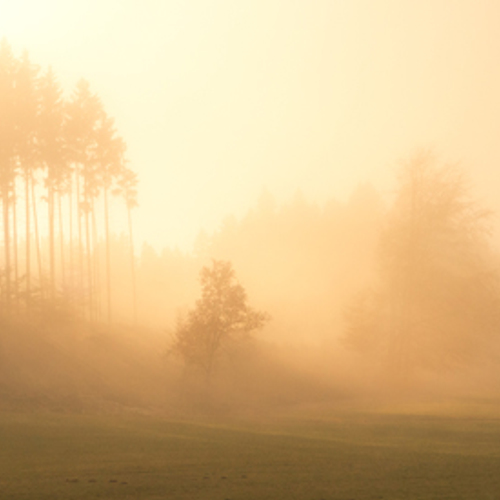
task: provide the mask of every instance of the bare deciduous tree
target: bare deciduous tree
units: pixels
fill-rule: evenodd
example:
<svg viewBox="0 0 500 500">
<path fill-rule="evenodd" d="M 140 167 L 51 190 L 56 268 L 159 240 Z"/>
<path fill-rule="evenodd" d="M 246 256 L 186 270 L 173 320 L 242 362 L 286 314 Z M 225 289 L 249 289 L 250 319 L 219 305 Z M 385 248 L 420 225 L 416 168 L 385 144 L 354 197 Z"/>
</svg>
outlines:
<svg viewBox="0 0 500 500">
<path fill-rule="evenodd" d="M 380 240 L 380 272 L 378 285 L 370 295 L 354 301 L 346 310 L 346 342 L 352 346 L 385 355 L 390 366 L 399 379 L 404 379 L 417 367 L 435 368 L 463 364 L 486 350 L 488 343 L 500 330 L 500 281 L 496 262 L 488 242 L 488 212 L 483 209 L 470 197 L 467 184 L 459 169 L 454 166 L 439 165 L 430 153 L 421 152 L 411 158 L 402 168 L 395 200 Z"/>
</svg>

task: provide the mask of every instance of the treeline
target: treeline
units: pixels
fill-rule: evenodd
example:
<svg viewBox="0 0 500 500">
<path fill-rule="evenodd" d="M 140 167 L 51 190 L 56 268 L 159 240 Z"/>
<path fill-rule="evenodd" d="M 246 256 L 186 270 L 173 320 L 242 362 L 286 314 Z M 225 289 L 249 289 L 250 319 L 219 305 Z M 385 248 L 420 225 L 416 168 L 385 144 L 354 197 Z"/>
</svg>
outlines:
<svg viewBox="0 0 500 500">
<path fill-rule="evenodd" d="M 241 218 L 229 217 L 222 222 L 220 228 L 211 234 L 200 233 L 192 254 L 169 249 L 158 252 L 148 246 L 143 247 L 137 268 L 141 301 L 139 306 L 140 316 L 155 326 L 174 325 L 178 311 L 182 312 L 191 307 L 199 292 L 198 274 L 201 267 L 210 263 L 212 258 L 231 262 L 255 307 L 270 312 L 273 318 L 264 337 L 278 343 L 316 345 L 322 342 L 334 344 L 342 325 L 342 308 L 347 299 L 358 289 L 367 285 L 373 276 L 376 248 L 384 211 L 384 204 L 378 192 L 369 184 L 361 184 L 344 203 L 332 198 L 322 205 L 309 201 L 299 192 L 285 203 L 279 204 L 270 192 L 264 191 L 254 206 Z"/>
<path fill-rule="evenodd" d="M 403 384 L 418 377 L 420 373 L 454 371 L 473 366 L 491 370 L 491 376 L 484 386 L 497 385 L 500 356 L 500 257 L 498 251 L 492 244 L 492 226 L 491 213 L 475 200 L 470 191 L 467 180 L 457 166 L 441 163 L 429 152 L 421 151 L 404 163 L 399 173 L 395 198 L 386 215 L 378 241 L 375 278 L 369 287 L 361 288 L 349 301 L 345 309 L 345 345 L 369 358 L 377 360 L 387 371 L 390 378 Z"/>
<path fill-rule="evenodd" d="M 383 199 L 371 185 L 361 184 L 345 203 L 332 199 L 321 205 L 307 201 L 300 193 L 280 207 L 269 192 L 264 192 L 256 205 L 243 218 L 228 217 L 213 234 L 201 234 L 191 254 L 165 248 L 159 253 L 145 244 L 139 259 L 134 259 L 131 211 L 137 204 L 137 175 L 127 167 L 124 143 L 102 103 L 84 79 L 79 82 L 70 97 L 66 99 L 51 68 L 44 71 L 31 62 L 27 53 L 17 58 L 5 40 L 0 43 L 0 318 L 35 318 L 65 315 L 92 322 L 132 322 L 161 331 L 166 346 L 165 330 L 174 331 L 177 318 L 192 307 L 199 294 L 198 272 L 213 259 L 230 262 L 255 308 L 269 313 L 272 318 L 262 337 L 289 357 L 306 360 L 307 366 L 333 379 L 330 367 L 344 363 L 352 370 L 369 373 L 368 365 L 384 369 L 391 380 L 411 380 L 419 372 L 468 365 L 489 359 L 496 370 L 500 357 L 500 258 L 489 237 L 489 215 L 472 197 L 458 168 L 441 164 L 429 153 L 417 153 L 402 166 L 392 200 Z M 113 201 L 117 198 L 128 215 L 128 235 L 114 235 L 111 226 Z M 316 356 L 312 362 L 306 356 L 314 350 Z M 31 330 L 39 334 L 39 323 Z"/>
<path fill-rule="evenodd" d="M 43 70 L 31 61 L 27 52 L 17 58 L 5 39 L 0 42 L 0 185 L 2 233 L 0 289 L 0 310 L 4 317 L 21 316 L 26 317 L 64 309 L 89 320 L 112 319 L 111 246 L 111 206 L 113 197 L 119 196 L 128 212 L 129 230 L 130 280 L 134 281 L 131 210 L 137 203 L 137 176 L 127 165 L 125 154 L 126 144 L 117 132 L 112 118 L 108 116 L 101 101 L 84 79 L 79 81 L 69 99 L 65 98 L 52 68 Z"/>
<path fill-rule="evenodd" d="M 469 190 L 467 180 L 458 167 L 442 163 L 429 152 L 418 152 L 401 165 L 392 199 L 385 201 L 371 185 L 360 185 L 344 204 L 333 199 L 321 206 L 309 202 L 299 193 L 287 203 L 279 207 L 270 193 L 264 192 L 256 206 L 240 219 L 227 218 L 216 233 L 200 235 L 194 256 L 164 249 L 159 255 L 150 247 L 144 247 L 139 268 L 145 316 L 153 322 L 175 325 L 177 311 L 184 312 L 193 304 L 198 294 L 197 271 L 213 258 L 231 262 L 255 307 L 270 313 L 272 320 L 262 334 L 262 340 L 272 342 L 288 356 L 304 359 L 317 370 L 332 370 L 341 365 L 352 372 L 383 375 L 385 383 L 406 385 L 425 374 L 451 372 L 460 373 L 464 367 L 497 373 L 500 360 L 500 256 L 492 241 L 491 214 L 476 201 Z M 494 386 L 497 375 L 487 378 Z M 315 352 L 314 363 L 306 357 Z"/>
</svg>

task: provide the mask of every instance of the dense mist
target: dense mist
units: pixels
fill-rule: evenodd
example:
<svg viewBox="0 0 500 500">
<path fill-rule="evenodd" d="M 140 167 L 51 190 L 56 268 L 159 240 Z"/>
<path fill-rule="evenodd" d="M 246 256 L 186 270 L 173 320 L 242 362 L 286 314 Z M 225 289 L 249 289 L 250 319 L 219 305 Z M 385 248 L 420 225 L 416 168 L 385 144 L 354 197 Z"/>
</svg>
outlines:
<svg viewBox="0 0 500 500">
<path fill-rule="evenodd" d="M 411 401 L 500 396 L 500 267 L 497 183 L 498 55 L 494 4 L 462 2 L 452 10 L 431 4 L 354 2 L 272 2 L 241 5 L 221 0 L 210 9 L 201 2 L 166 2 L 142 7 L 130 2 L 105 7 L 91 0 L 87 10 L 23 1 L 28 8 L 7 5 L 0 14 L 0 408 L 30 408 L 72 411 L 147 411 L 180 414 L 293 412 L 378 404 L 398 399 Z"/>
<path fill-rule="evenodd" d="M 285 0 L 246 1 L 0 0 L 0 499 L 219 499 L 497 498 L 500 487 L 500 141 L 499 1 Z"/>
<path fill-rule="evenodd" d="M 0 384 L 2 408 L 53 409 L 65 411 L 154 411 L 178 415 L 215 413 L 254 415 L 286 411 L 291 414 L 387 404 L 389 400 L 428 401 L 458 398 L 497 397 L 500 386 L 499 256 L 491 232 L 491 215 L 474 198 L 459 167 L 446 165 L 429 152 L 416 152 L 396 170 L 397 188 L 393 196 L 384 198 L 371 184 L 361 183 L 345 203 L 332 199 L 322 205 L 308 201 L 300 191 L 286 203 L 279 204 L 266 190 L 242 218 L 227 217 L 213 234 L 201 233 L 192 253 L 166 248 L 159 252 L 146 244 L 131 265 L 129 237 L 111 234 L 108 248 L 104 239 L 87 258 L 106 276 L 106 255 L 109 251 L 109 280 L 93 281 L 93 310 L 87 300 L 69 302 L 64 288 L 56 285 L 53 300 L 50 296 L 50 283 L 33 274 L 33 299 L 27 300 L 26 280 L 16 281 L 9 305 L 5 297 L 7 274 L 3 274 L 2 330 L 0 336 Z M 223 281 L 207 292 L 208 269 L 219 262 L 228 264 L 229 279 L 245 302 L 265 315 L 244 334 L 242 316 L 236 315 L 230 331 L 220 323 L 243 307 L 236 298 L 218 302 L 208 298 L 228 290 Z M 209 331 L 216 335 L 218 344 L 207 347 Z M 207 349 L 211 349 L 209 380 L 206 369 Z M 23 241 L 20 237 L 16 249 L 22 256 Z M 174 349 L 176 340 L 188 348 Z M 55 277 L 63 278 L 60 267 Z"/>
</svg>

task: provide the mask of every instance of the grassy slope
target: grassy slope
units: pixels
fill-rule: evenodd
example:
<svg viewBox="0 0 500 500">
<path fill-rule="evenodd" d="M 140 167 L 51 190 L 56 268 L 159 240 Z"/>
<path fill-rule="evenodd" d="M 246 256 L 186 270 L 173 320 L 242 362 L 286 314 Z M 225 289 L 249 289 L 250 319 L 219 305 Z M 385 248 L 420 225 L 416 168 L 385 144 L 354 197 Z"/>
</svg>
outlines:
<svg viewBox="0 0 500 500">
<path fill-rule="evenodd" d="M 2 413 L 0 417 L 0 496 L 3 500 L 124 498 L 137 499 L 400 499 L 497 499 L 500 491 L 500 420 L 488 419 L 362 414 L 346 414 L 327 420 L 286 419 L 263 423 L 229 424 L 225 426 L 167 421 L 151 417 L 100 417 Z"/>
</svg>

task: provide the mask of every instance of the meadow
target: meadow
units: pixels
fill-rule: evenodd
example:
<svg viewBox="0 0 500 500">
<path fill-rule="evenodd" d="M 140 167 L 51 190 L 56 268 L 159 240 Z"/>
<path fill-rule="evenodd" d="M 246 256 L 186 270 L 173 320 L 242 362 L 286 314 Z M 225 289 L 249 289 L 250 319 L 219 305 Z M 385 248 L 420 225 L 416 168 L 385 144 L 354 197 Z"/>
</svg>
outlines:
<svg viewBox="0 0 500 500">
<path fill-rule="evenodd" d="M 176 420 L 158 416 L 125 415 L 99 416 L 38 413 L 0 413 L 0 499 L 5 500 L 161 499 L 260 500 L 268 499 L 341 500 L 383 499 L 388 500 L 437 499 L 456 499 L 491 500 L 500 498 L 500 420 L 491 416 L 461 416 L 357 411 L 340 413 L 320 418 L 291 417 L 226 421 Z"/>
</svg>

